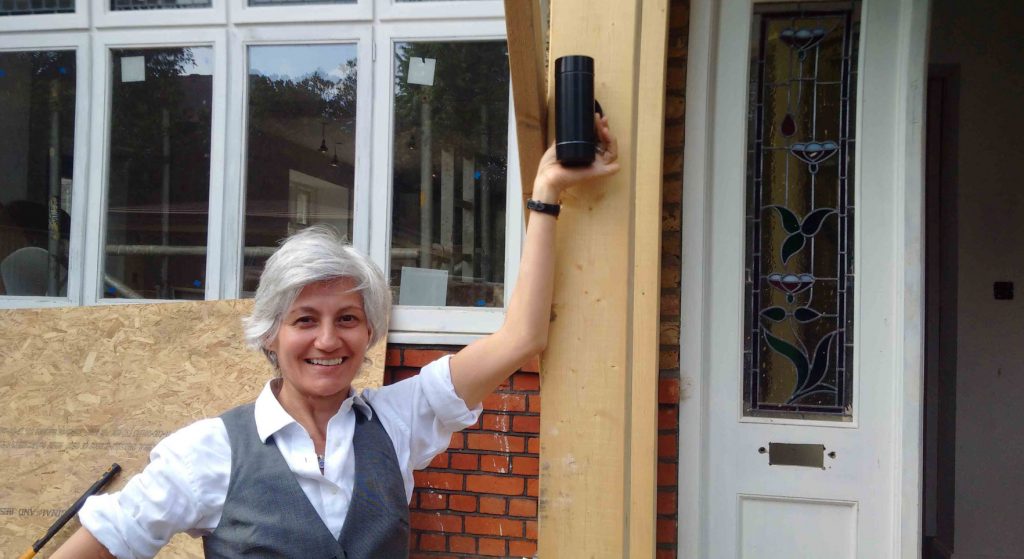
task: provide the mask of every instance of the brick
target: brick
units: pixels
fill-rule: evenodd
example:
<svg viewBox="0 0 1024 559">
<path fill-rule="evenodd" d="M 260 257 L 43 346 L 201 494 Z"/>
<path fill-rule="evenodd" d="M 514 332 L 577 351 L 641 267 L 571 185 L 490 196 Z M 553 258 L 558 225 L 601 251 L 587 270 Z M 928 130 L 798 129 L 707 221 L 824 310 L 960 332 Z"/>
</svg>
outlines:
<svg viewBox="0 0 1024 559">
<path fill-rule="evenodd" d="M 413 529 L 417 530 L 433 532 L 458 533 L 463 532 L 463 519 L 461 516 L 438 513 L 439 512 L 422 512 L 412 511 L 410 514 L 410 524 Z"/>
<path fill-rule="evenodd" d="M 386 352 L 385 361 L 385 367 L 396 367 L 402 365 L 401 359 L 402 353 L 400 349 L 394 348 L 388 348 Z"/>
<path fill-rule="evenodd" d="M 509 500 L 509 516 L 514 516 L 536 518 L 537 514 L 537 501 L 533 499 L 519 498 Z"/>
<path fill-rule="evenodd" d="M 433 489 L 452 490 L 462 490 L 463 478 L 463 474 L 428 471 L 416 471 L 414 475 L 417 487 L 421 487 Z"/>
<path fill-rule="evenodd" d="M 681 204 L 671 203 L 669 204 L 664 204 L 662 210 L 662 227 L 663 231 L 681 231 Z"/>
<path fill-rule="evenodd" d="M 662 321 L 660 327 L 660 344 L 667 345 L 678 345 L 680 342 L 680 321 L 676 320 L 669 320 L 667 321 Z"/>
<path fill-rule="evenodd" d="M 466 475 L 466 485 L 467 491 L 482 493 L 486 493 L 504 495 L 522 495 L 524 488 L 524 480 L 521 478 L 496 476 L 492 475 Z"/>
<path fill-rule="evenodd" d="M 445 494 L 432 492 L 419 492 L 419 508 L 427 510 L 443 510 L 447 508 L 447 499 Z"/>
<path fill-rule="evenodd" d="M 450 467 L 454 469 L 467 470 L 479 470 L 479 455 L 474 454 L 452 453 L 450 457 Z"/>
<path fill-rule="evenodd" d="M 657 494 L 657 514 L 662 515 L 670 515 L 675 516 L 677 513 L 677 493 L 674 491 L 659 491 Z"/>
<path fill-rule="evenodd" d="M 492 451 L 507 453 L 511 452 L 516 453 L 524 452 L 525 448 L 525 440 L 521 437 L 487 433 L 471 433 L 467 435 L 467 445 L 469 449 Z"/>
<path fill-rule="evenodd" d="M 522 537 L 523 533 L 523 522 L 520 520 L 513 520 L 495 517 L 471 516 L 465 518 L 465 533 L 509 537 Z"/>
<path fill-rule="evenodd" d="M 509 473 L 509 460 L 508 456 L 492 455 L 481 455 L 480 460 L 480 471 L 501 473 L 503 474 Z"/>
<path fill-rule="evenodd" d="M 484 399 L 483 404 L 484 409 L 493 411 L 510 412 L 519 412 L 526 411 L 526 396 L 517 394 L 493 393 Z"/>
<path fill-rule="evenodd" d="M 449 457 L 447 453 L 443 453 L 434 457 L 434 458 L 428 466 L 432 468 L 444 469 L 448 468 L 449 461 Z"/>
<path fill-rule="evenodd" d="M 537 437 L 528 438 L 527 452 L 531 454 L 538 455 L 540 454 L 540 439 Z"/>
<path fill-rule="evenodd" d="M 534 557 L 537 550 L 537 544 L 535 541 L 523 540 L 511 540 L 508 542 L 509 548 L 509 555 L 513 557 Z"/>
<path fill-rule="evenodd" d="M 507 555 L 505 540 L 487 538 L 480 538 L 478 541 L 478 554 L 483 555 L 501 557 L 506 557 Z"/>
<path fill-rule="evenodd" d="M 450 551 L 460 553 L 465 553 L 476 554 L 476 538 L 461 536 L 453 536 L 455 535 L 449 537 L 449 545 Z"/>
<path fill-rule="evenodd" d="M 677 527 L 677 522 L 673 519 L 658 519 L 656 522 L 656 539 L 658 543 L 676 543 Z"/>
<path fill-rule="evenodd" d="M 453 433 L 449 446 L 449 449 L 460 449 L 464 448 L 464 433 Z"/>
<path fill-rule="evenodd" d="M 443 356 L 451 353 L 450 351 L 440 350 L 406 349 L 403 354 L 403 365 L 410 367 L 422 367 L 438 359 Z"/>
<path fill-rule="evenodd" d="M 531 497 L 537 497 L 539 494 L 539 480 L 535 478 L 533 479 L 527 479 L 527 495 Z"/>
<path fill-rule="evenodd" d="M 512 460 L 512 472 L 517 475 L 527 475 L 534 476 L 539 474 L 539 462 L 538 458 L 532 457 L 515 456 Z"/>
<path fill-rule="evenodd" d="M 539 355 L 535 355 L 522 365 L 519 370 L 525 372 L 535 373 L 539 373 L 540 369 L 540 360 Z"/>
<path fill-rule="evenodd" d="M 677 559 L 677 552 L 674 546 L 669 549 L 658 549 L 656 553 L 656 559 Z"/>
<path fill-rule="evenodd" d="M 481 416 L 482 424 L 482 429 L 490 431 L 508 432 L 510 428 L 510 416 L 503 414 L 484 414 Z"/>
<path fill-rule="evenodd" d="M 678 458 L 678 450 L 677 446 L 678 442 L 678 438 L 676 434 L 669 434 L 665 435 L 659 435 L 658 440 L 658 458 Z"/>
<path fill-rule="evenodd" d="M 417 547 L 418 550 L 425 551 L 445 551 L 445 536 L 442 534 L 431 534 L 425 533 L 420 535 Z"/>
<path fill-rule="evenodd" d="M 540 433 L 540 416 L 514 416 L 512 420 L 512 431 L 518 433 Z"/>
<path fill-rule="evenodd" d="M 479 512 L 485 514 L 502 515 L 506 515 L 506 503 L 507 499 L 505 497 L 485 496 L 481 496 L 479 500 Z"/>
<path fill-rule="evenodd" d="M 676 463 L 672 462 L 659 462 L 657 466 L 657 482 L 658 486 L 676 486 L 678 482 L 678 467 Z"/>
<path fill-rule="evenodd" d="M 477 512 L 477 497 L 473 495 L 451 495 L 449 498 L 449 509 L 462 512 Z"/>
<path fill-rule="evenodd" d="M 531 391 L 535 392 L 540 390 L 540 379 L 539 375 L 525 372 L 521 372 L 514 375 L 512 379 L 512 384 L 515 390 L 520 391 Z"/>
<path fill-rule="evenodd" d="M 661 404 L 678 404 L 680 400 L 680 382 L 678 378 L 663 378 L 659 378 L 658 395 L 658 402 Z"/>
<path fill-rule="evenodd" d="M 528 397 L 528 406 L 527 411 L 534 413 L 541 413 L 541 397 L 538 395 L 532 395 Z"/>
<path fill-rule="evenodd" d="M 538 535 L 538 526 L 537 521 L 525 521 L 525 530 L 526 538 L 536 540 Z"/>
<path fill-rule="evenodd" d="M 392 369 L 392 382 L 395 383 L 414 377 L 418 375 L 418 369 L 400 368 Z"/>
<path fill-rule="evenodd" d="M 681 306 L 680 293 L 675 290 L 669 290 L 669 293 L 661 293 L 660 306 L 660 313 L 662 317 L 670 316 L 677 317 L 680 315 Z"/>
<path fill-rule="evenodd" d="M 658 412 L 658 430 L 673 430 L 678 429 L 678 422 L 679 410 L 677 406 L 660 406 Z"/>
<path fill-rule="evenodd" d="M 659 356 L 659 369 L 674 369 L 679 368 L 679 353 L 678 346 L 674 346 L 672 347 L 664 347 L 660 349 Z"/>
</svg>

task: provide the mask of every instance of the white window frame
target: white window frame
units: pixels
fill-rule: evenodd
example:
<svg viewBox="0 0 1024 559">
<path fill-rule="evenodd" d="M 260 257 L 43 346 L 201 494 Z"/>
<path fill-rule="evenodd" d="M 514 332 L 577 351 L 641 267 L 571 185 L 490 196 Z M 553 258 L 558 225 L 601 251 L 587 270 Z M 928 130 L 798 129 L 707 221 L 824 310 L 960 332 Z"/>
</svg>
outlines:
<svg viewBox="0 0 1024 559">
<path fill-rule="evenodd" d="M 71 209 L 71 224 L 69 234 L 69 253 L 66 297 L 25 296 L 0 295 L 0 308 L 58 307 L 81 304 L 83 239 L 85 234 L 86 195 L 88 182 L 89 143 L 87 134 L 90 102 L 90 59 L 89 36 L 84 32 L 67 33 L 43 33 L 23 34 L 4 37 L 0 52 L 71 50 L 75 51 L 76 92 L 75 99 L 73 174 Z"/>
<path fill-rule="evenodd" d="M 361 0 L 348 4 L 318 4 L 267 6 L 248 6 L 248 0 L 229 0 L 230 4 L 231 22 L 240 24 L 271 23 L 322 23 L 328 21 L 371 21 L 374 16 L 374 0 Z"/>
<path fill-rule="evenodd" d="M 223 24 L 227 22 L 226 0 L 211 0 L 211 7 L 175 8 L 161 8 L 138 10 L 114 10 L 110 8 L 111 0 L 78 0 L 79 2 L 86 1 L 92 6 L 93 20 L 97 28 L 122 27 L 137 27 L 156 26 L 163 27 L 172 22 L 190 25 L 206 25 Z"/>
<path fill-rule="evenodd" d="M 393 76 L 395 71 L 393 51 L 396 42 L 436 42 L 506 40 L 505 24 L 500 18 L 467 25 L 461 21 L 436 21 L 426 26 L 407 22 L 383 23 L 377 26 L 374 96 L 374 147 L 372 184 L 377 185 L 372 194 L 371 209 L 375 215 L 387 218 L 374 220 L 371 231 L 370 255 L 389 276 L 393 185 L 392 154 L 391 150 L 394 118 Z M 468 339 L 495 331 L 504 322 L 505 308 L 431 307 L 415 307 L 394 304 L 388 340 L 397 343 L 464 343 Z M 506 173 L 506 254 L 504 301 L 506 305 L 514 287 L 522 239 L 522 216 L 519 184 L 520 180 L 518 165 L 514 165 L 512 155 L 515 151 L 514 132 L 514 117 L 510 95 L 508 165 Z"/>
<path fill-rule="evenodd" d="M 206 299 L 238 298 L 242 281 L 248 95 L 247 48 L 251 45 L 357 43 L 358 72 L 353 244 L 386 270 L 390 262 L 393 110 L 393 46 L 394 42 L 506 40 L 503 3 L 499 0 L 448 0 L 408 3 L 391 0 L 360 0 L 351 4 L 248 7 L 248 0 L 212 0 L 212 7 L 126 11 L 110 11 L 109 0 L 76 0 L 76 13 L 0 17 L 2 50 L 77 49 L 77 77 L 75 175 L 67 298 L 0 296 L 0 308 L 163 302 L 167 300 L 103 298 L 111 104 L 111 49 L 210 46 L 214 51 Z M 504 320 L 505 308 L 415 307 L 395 306 L 389 340 L 399 343 L 464 344 L 496 330 Z M 505 305 L 514 288 L 524 232 L 523 212 L 510 87 L 505 225 Z M 16 32 L 36 29 L 55 30 L 41 35 Z"/>
<path fill-rule="evenodd" d="M 90 25 L 88 3 L 96 0 L 75 0 L 73 12 L 54 14 L 41 14 L 0 16 L 0 29 L 5 32 L 10 31 L 49 31 L 79 29 L 88 29 Z M 5 38 L 3 49 L 5 49 L 14 42 L 11 38 Z M 66 38 L 61 38 L 60 41 L 66 41 Z"/>
<path fill-rule="evenodd" d="M 379 17 L 382 21 L 448 19 L 485 18 L 496 18 L 504 20 L 504 3 L 500 0 L 436 0 L 415 2 L 396 0 L 385 0 L 381 4 Z"/>
<path fill-rule="evenodd" d="M 231 74 L 232 92 L 228 102 L 229 126 L 225 199 L 230 201 L 225 207 L 223 222 L 225 245 L 231 247 L 225 254 L 222 264 L 222 293 L 229 297 L 238 297 L 241 291 L 245 218 L 247 141 L 248 135 L 248 47 L 269 45 L 355 44 L 357 49 L 357 92 L 354 175 L 352 245 L 366 254 L 369 249 L 370 207 L 370 161 L 373 65 L 372 56 L 372 29 L 364 24 L 338 24 L 334 25 L 306 25 L 235 28 L 230 35 L 230 57 L 235 63 Z"/>
<path fill-rule="evenodd" d="M 122 31 L 100 31 L 94 36 L 93 63 L 98 78 L 92 84 L 93 111 L 91 121 L 91 157 L 94 162 L 90 173 L 88 200 L 88 230 L 85 247 L 85 274 L 83 301 L 85 305 L 151 302 L 170 302 L 166 300 L 112 298 L 103 298 L 102 293 L 105 262 L 107 196 L 109 172 L 109 137 L 111 110 L 112 60 L 110 54 L 111 49 L 201 47 L 212 47 L 214 60 L 211 107 L 211 140 L 209 194 L 209 216 L 224 215 L 224 161 L 227 79 L 226 30 L 205 28 L 195 29 L 171 28 Z M 220 299 L 222 245 L 222 228 L 210 218 L 208 225 L 205 299 Z"/>
</svg>

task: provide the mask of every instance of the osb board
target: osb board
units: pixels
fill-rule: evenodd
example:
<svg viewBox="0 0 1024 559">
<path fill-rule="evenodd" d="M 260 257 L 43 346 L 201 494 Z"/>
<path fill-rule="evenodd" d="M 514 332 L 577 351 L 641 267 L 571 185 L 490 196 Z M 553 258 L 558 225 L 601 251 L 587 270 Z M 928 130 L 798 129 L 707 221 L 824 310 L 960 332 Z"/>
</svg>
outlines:
<svg viewBox="0 0 1024 559">
<path fill-rule="evenodd" d="M 0 557 L 15 557 L 28 548 L 114 461 L 125 468 L 107 490 L 116 490 L 146 465 L 150 448 L 165 435 L 196 420 L 217 415 L 234 406 L 254 400 L 273 371 L 260 353 L 244 348 L 240 318 L 249 312 L 252 301 L 206 301 L 181 303 L 0 311 Z M 159 554 L 160 558 L 202 558 L 201 542 L 180 534 Z M 383 379 L 384 343 L 370 352 L 371 361 L 355 386 L 379 386 Z M 38 555 L 47 558 L 79 525 L 75 518 Z"/>
</svg>

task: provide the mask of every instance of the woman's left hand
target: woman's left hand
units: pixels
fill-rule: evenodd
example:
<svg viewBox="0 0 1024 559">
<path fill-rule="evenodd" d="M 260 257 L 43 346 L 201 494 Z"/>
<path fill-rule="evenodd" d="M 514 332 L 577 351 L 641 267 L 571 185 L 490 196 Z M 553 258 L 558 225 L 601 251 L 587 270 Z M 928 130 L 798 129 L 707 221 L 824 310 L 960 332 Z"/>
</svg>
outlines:
<svg viewBox="0 0 1024 559">
<path fill-rule="evenodd" d="M 556 203 L 564 190 L 582 182 L 614 174 L 619 170 L 617 140 L 610 130 L 607 117 L 603 117 L 595 113 L 594 117 L 595 127 L 599 142 L 596 150 L 594 162 L 590 166 L 567 167 L 560 164 L 557 159 L 556 148 L 553 143 L 546 151 L 539 164 L 532 197 L 545 203 Z"/>
</svg>

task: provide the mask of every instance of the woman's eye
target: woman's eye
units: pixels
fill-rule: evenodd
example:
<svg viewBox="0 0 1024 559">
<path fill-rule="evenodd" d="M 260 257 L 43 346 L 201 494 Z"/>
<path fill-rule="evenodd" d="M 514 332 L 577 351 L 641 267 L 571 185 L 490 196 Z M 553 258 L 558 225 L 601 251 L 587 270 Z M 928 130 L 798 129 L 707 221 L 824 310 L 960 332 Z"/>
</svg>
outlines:
<svg viewBox="0 0 1024 559">
<path fill-rule="evenodd" d="M 312 324 L 314 321 L 312 317 L 308 316 L 302 316 L 295 319 L 294 324 L 299 325 L 303 325 Z"/>
</svg>

